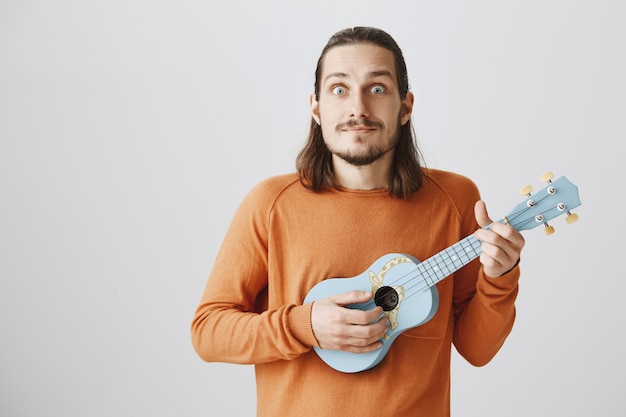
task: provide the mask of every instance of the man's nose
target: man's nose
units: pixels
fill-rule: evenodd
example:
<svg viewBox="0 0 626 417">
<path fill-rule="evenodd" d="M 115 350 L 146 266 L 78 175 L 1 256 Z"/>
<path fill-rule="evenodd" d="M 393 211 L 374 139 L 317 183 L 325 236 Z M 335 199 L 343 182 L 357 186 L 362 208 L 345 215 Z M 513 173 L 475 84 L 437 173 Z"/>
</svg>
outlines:
<svg viewBox="0 0 626 417">
<path fill-rule="evenodd" d="M 366 98 L 362 92 L 356 92 L 352 93 L 350 97 L 350 117 L 359 118 L 365 118 L 369 117 L 369 112 L 366 100 Z"/>
</svg>

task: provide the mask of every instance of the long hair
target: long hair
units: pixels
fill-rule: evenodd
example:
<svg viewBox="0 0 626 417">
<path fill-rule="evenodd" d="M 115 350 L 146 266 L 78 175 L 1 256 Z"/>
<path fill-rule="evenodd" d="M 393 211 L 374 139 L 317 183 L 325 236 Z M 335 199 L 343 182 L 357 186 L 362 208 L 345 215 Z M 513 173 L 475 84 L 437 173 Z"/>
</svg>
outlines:
<svg viewBox="0 0 626 417">
<path fill-rule="evenodd" d="M 342 30 L 334 34 L 323 49 L 317 63 L 314 88 L 315 97 L 319 97 L 320 82 L 325 55 L 332 48 L 345 45 L 363 43 L 372 44 L 383 47 L 393 53 L 400 98 L 404 100 L 409 90 L 408 74 L 405 61 L 401 49 L 392 37 L 387 33 L 379 29 L 370 27 L 355 27 Z M 313 118 L 311 118 L 309 135 L 305 145 L 296 157 L 296 168 L 302 184 L 309 189 L 317 192 L 331 188 L 340 188 L 335 176 L 332 161 L 332 155 L 324 141 L 321 128 Z M 394 159 L 388 182 L 389 195 L 400 198 L 408 198 L 422 186 L 423 174 L 421 163 L 422 159 L 415 138 L 410 118 L 399 130 L 399 136 L 394 155 Z"/>
</svg>

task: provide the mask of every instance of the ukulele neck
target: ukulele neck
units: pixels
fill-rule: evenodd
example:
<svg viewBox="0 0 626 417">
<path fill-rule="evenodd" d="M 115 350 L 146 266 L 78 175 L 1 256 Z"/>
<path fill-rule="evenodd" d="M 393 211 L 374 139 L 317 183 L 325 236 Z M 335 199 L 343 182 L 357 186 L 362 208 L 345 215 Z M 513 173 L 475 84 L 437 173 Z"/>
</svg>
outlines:
<svg viewBox="0 0 626 417">
<path fill-rule="evenodd" d="M 482 252 L 481 247 L 481 242 L 472 235 L 470 235 L 417 265 L 418 270 L 430 288 L 435 285 L 480 256 Z"/>
</svg>

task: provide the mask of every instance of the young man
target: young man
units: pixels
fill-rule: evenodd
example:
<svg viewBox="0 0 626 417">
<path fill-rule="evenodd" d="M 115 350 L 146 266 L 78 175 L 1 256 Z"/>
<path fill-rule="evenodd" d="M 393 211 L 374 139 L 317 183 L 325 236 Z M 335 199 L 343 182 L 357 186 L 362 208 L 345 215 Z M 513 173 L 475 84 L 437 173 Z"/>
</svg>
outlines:
<svg viewBox="0 0 626 417">
<path fill-rule="evenodd" d="M 490 220 L 474 183 L 461 175 L 422 167 L 410 122 L 413 102 L 402 52 L 394 40 L 380 29 L 358 27 L 341 31 L 332 36 L 319 58 L 314 91 L 310 99 L 312 118 L 309 139 L 297 158 L 297 173 L 273 177 L 258 184 L 241 203 L 224 240 L 192 324 L 192 341 L 202 360 L 256 365 L 258 416 L 363 416 L 448 416 L 450 412 L 450 357 L 452 344 L 472 365 L 483 366 L 496 354 L 513 326 L 523 237 L 512 227 Z M 373 300 L 371 291 L 345 291 L 308 303 L 303 301 L 311 288 L 324 279 L 359 275 L 384 253 L 402 253 L 424 260 L 471 234 L 482 243 L 480 259 L 473 261 L 436 285 L 440 299 L 434 318 L 399 335 L 381 362 L 369 370 L 351 373 L 337 371 L 325 363 L 312 347 L 362 354 L 378 350 L 392 323 L 380 306 L 357 310 L 346 306 Z"/>
</svg>

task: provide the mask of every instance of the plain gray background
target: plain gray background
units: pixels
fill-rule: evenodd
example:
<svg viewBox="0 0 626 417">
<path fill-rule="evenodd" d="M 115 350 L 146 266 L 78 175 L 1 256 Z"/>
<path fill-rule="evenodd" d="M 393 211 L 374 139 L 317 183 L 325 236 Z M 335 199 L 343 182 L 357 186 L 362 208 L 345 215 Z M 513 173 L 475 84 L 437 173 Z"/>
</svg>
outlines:
<svg viewBox="0 0 626 417">
<path fill-rule="evenodd" d="M 166 1 L 160 0 L 66 1 L 1 0 L 0 17 L 0 416 L 254 416 L 255 396 L 253 367 L 201 362 L 190 345 L 189 325 L 231 215 L 247 191 L 264 177 L 294 170 L 294 159 L 307 134 L 314 67 L 323 46 L 334 31 L 356 25 L 377 25 L 394 36 L 404 51 L 416 100 L 413 120 L 428 166 L 464 173 L 478 183 L 493 218 L 503 216 L 521 200 L 518 189 L 527 184 L 540 189 L 539 176 L 547 171 L 566 176 L 580 188 L 580 221 L 570 226 L 555 218 L 556 233 L 548 238 L 538 229 L 527 231 L 516 326 L 499 355 L 484 368 L 474 368 L 453 354 L 452 410 L 454 416 L 624 416 L 625 360 L 621 349 L 625 323 L 623 309 L 623 158 L 621 142 L 626 138 L 625 3 L 620 0 L 440 1 L 318 1 L 306 4 L 290 1 Z"/>
</svg>

